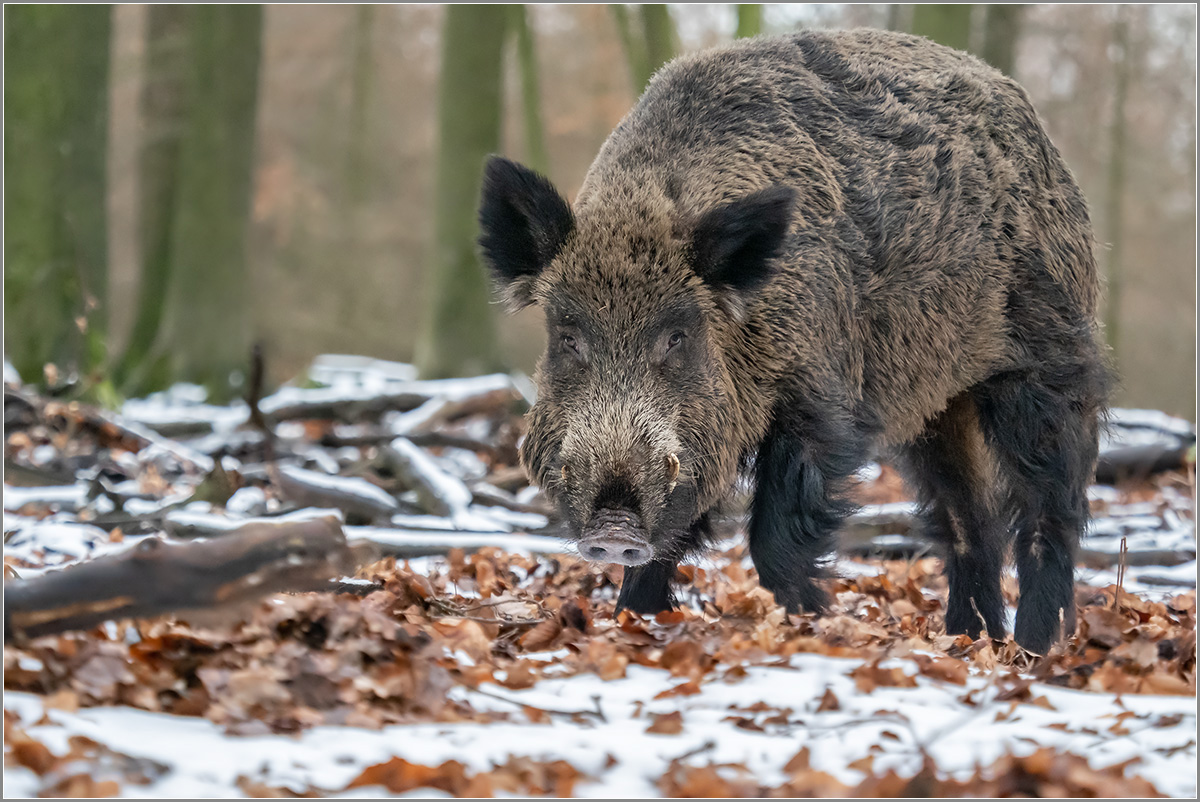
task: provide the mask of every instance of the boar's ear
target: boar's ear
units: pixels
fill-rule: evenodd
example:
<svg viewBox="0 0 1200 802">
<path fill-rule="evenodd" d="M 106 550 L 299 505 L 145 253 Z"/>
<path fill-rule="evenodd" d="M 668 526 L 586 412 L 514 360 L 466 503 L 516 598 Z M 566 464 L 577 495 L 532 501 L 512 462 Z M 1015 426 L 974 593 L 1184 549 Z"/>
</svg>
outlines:
<svg viewBox="0 0 1200 802">
<path fill-rule="evenodd" d="M 534 280 L 558 253 L 574 225 L 570 206 L 547 179 L 531 170 L 502 157 L 492 155 L 485 165 L 479 213 L 481 251 L 490 271 L 507 304 L 515 311 L 532 302 L 531 292 Z"/>
<path fill-rule="evenodd" d="M 773 261 L 780 251 L 791 221 L 794 190 L 783 186 L 775 186 L 758 191 L 704 213 L 695 226 L 692 245 L 694 258 L 693 268 L 700 277 L 715 289 L 728 310 L 739 317 L 746 299 L 768 281 L 775 271 Z"/>
</svg>

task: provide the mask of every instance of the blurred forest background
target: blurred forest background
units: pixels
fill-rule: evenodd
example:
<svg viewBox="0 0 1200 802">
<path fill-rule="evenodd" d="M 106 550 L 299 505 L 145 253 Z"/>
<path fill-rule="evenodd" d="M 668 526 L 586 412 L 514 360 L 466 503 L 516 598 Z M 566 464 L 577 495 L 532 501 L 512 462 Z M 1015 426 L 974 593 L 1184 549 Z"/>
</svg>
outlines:
<svg viewBox="0 0 1200 802">
<path fill-rule="evenodd" d="M 1195 5 L 789 5 L 545 5 L 5 6 L 5 353 L 24 379 L 111 403 L 183 380 L 205 383 L 216 398 L 241 393 L 253 343 L 261 344 L 272 383 L 295 377 L 319 353 L 355 353 L 419 363 L 425 376 L 466 374 L 499 368 L 531 370 L 544 340 L 536 309 L 504 322 L 474 259 L 475 207 L 483 154 L 497 150 L 543 170 L 572 198 L 602 141 L 631 107 L 654 68 L 673 55 L 761 32 L 866 26 L 907 30 L 976 53 L 1024 84 L 1089 200 L 1108 286 L 1104 318 L 1122 378 L 1119 404 L 1160 408 L 1195 420 L 1196 14 Z"/>
</svg>

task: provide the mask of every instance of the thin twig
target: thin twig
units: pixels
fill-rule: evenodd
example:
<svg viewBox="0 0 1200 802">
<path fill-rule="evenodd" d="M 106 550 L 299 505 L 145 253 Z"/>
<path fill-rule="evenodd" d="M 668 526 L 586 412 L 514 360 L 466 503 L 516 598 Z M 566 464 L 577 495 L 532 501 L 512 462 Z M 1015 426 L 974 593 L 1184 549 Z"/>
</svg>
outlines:
<svg viewBox="0 0 1200 802">
<path fill-rule="evenodd" d="M 1126 557 L 1128 549 L 1127 544 L 1127 538 L 1123 535 L 1121 539 L 1117 572 L 1117 580 L 1113 603 L 1113 610 L 1120 611 L 1120 596 L 1122 591 L 1126 568 L 1127 561 Z"/>
<path fill-rule="evenodd" d="M 597 694 L 591 697 L 596 710 L 582 710 L 570 711 L 545 708 L 498 694 L 493 693 L 459 682 L 470 691 L 487 697 L 537 711 L 552 716 L 559 716 L 573 719 L 578 716 L 593 717 L 601 722 L 607 723 L 607 719 L 600 705 L 600 698 Z"/>
</svg>

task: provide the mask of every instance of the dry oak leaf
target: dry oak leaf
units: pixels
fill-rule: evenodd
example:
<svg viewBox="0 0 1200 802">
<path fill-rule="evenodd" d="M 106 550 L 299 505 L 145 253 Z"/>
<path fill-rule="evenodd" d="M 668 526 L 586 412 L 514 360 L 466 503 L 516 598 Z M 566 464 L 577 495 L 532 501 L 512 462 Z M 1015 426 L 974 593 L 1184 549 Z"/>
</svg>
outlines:
<svg viewBox="0 0 1200 802">
<path fill-rule="evenodd" d="M 848 674 L 855 680 L 856 685 L 861 693 L 869 693 L 877 687 L 916 687 L 917 683 L 915 677 L 908 675 L 899 667 L 885 669 L 880 667 L 879 662 L 862 665 Z"/>
<path fill-rule="evenodd" d="M 669 735 L 676 735 L 681 733 L 683 728 L 683 722 L 682 715 L 679 711 L 676 711 L 664 714 L 651 713 L 652 723 L 646 730 L 647 733 Z"/>
<path fill-rule="evenodd" d="M 964 661 L 949 657 L 932 657 L 920 654 L 913 654 L 913 659 L 917 664 L 921 674 L 929 677 L 960 685 L 965 685 L 968 674 L 968 667 Z"/>
</svg>

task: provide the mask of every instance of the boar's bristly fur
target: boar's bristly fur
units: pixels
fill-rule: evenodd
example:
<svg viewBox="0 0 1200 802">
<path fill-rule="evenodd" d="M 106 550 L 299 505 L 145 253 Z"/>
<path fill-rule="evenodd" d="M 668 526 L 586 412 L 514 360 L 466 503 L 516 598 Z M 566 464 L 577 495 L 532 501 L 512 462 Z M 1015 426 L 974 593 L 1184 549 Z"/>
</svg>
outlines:
<svg viewBox="0 0 1200 802">
<path fill-rule="evenodd" d="M 762 583 L 790 611 L 823 611 L 827 598 L 817 581 L 839 525 L 852 508 L 843 498 L 848 479 L 875 452 L 900 464 L 923 502 L 926 531 L 942 545 L 950 588 L 945 627 L 951 633 L 1003 635 L 1001 568 L 1011 543 L 1022 593 L 1014 633 L 1021 644 L 1039 653 L 1074 627 L 1073 558 L 1088 512 L 1086 487 L 1093 470 L 1109 378 L 1095 323 L 1098 284 L 1087 208 L 1079 189 L 1020 86 L 976 59 L 916 37 L 860 29 L 755 39 L 681 58 L 663 68 L 598 153 L 572 206 L 542 177 L 497 156 L 487 166 L 481 210 L 482 249 L 498 286 L 512 307 L 538 302 L 546 313 L 548 340 L 521 457 L 531 476 L 559 505 L 584 554 L 628 564 L 618 605 L 649 613 L 672 605 L 670 584 L 677 561 L 706 544 L 710 516 L 745 470 L 755 478 L 748 544 Z"/>
</svg>

